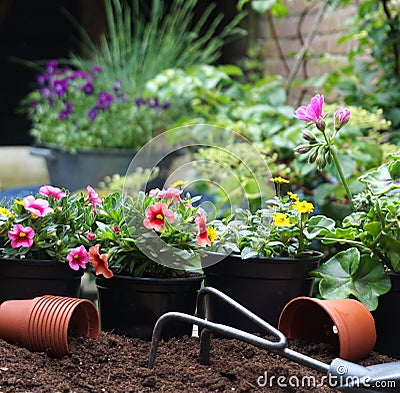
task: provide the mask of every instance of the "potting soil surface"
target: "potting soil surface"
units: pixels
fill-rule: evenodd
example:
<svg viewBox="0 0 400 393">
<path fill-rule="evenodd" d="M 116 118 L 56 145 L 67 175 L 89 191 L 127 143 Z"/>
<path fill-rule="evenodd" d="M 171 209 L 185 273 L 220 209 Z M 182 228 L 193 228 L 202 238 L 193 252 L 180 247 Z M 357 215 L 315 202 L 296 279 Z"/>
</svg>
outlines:
<svg viewBox="0 0 400 393">
<path fill-rule="evenodd" d="M 113 392 L 296 392 L 336 392 L 324 383 L 325 374 L 300 365 L 281 356 L 236 340 L 220 339 L 213 339 L 209 366 L 198 364 L 199 346 L 199 339 L 195 337 L 187 337 L 160 342 L 154 370 L 147 369 L 151 343 L 110 333 L 102 332 L 98 340 L 83 337 L 71 338 L 69 342 L 70 354 L 58 359 L 51 358 L 45 353 L 34 353 L 24 348 L 0 340 L 0 392 L 50 393 Z M 326 344 L 311 344 L 296 340 L 289 340 L 289 348 L 297 351 L 329 364 L 337 355 L 334 349 Z M 368 357 L 357 362 L 363 365 L 391 362 L 397 360 L 373 351 Z"/>
</svg>

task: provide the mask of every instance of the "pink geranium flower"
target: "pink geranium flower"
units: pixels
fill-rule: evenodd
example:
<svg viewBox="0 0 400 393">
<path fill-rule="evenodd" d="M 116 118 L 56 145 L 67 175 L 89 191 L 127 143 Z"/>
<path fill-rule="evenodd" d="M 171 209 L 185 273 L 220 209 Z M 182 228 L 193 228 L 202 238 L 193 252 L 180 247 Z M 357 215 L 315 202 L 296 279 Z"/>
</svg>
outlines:
<svg viewBox="0 0 400 393">
<path fill-rule="evenodd" d="M 95 233 L 91 232 L 88 232 L 86 236 L 87 240 L 91 241 L 95 239 L 96 237 Z"/>
<path fill-rule="evenodd" d="M 23 199 L 24 208 L 28 211 L 32 213 L 34 215 L 38 217 L 42 217 L 46 216 L 46 215 L 54 212 L 53 208 L 49 207 L 49 205 L 48 201 L 40 198 L 36 199 L 35 198 L 34 196 L 28 196 Z"/>
<path fill-rule="evenodd" d="M 153 205 L 149 206 L 149 207 L 145 212 L 146 217 L 143 222 L 144 226 L 148 229 L 153 229 L 158 232 L 160 232 L 162 228 L 165 223 L 165 219 L 169 219 L 167 220 L 171 223 L 175 222 L 174 221 L 174 212 L 168 208 L 167 204 L 160 202 L 158 202 Z"/>
<path fill-rule="evenodd" d="M 85 270 L 87 264 L 89 260 L 89 255 L 87 251 L 83 245 L 80 246 L 75 248 L 71 250 L 69 254 L 67 256 L 67 260 L 69 263 L 70 268 L 74 270 L 79 270 L 79 266 L 80 267 Z"/>
<path fill-rule="evenodd" d="M 323 121 L 326 115 L 327 114 L 323 114 L 322 110 L 324 103 L 324 96 L 318 94 L 312 98 L 311 98 L 309 106 L 302 106 L 298 108 L 295 112 L 294 117 L 300 120 L 310 122 L 315 122 L 320 130 L 323 126 Z"/>
<path fill-rule="evenodd" d="M 349 122 L 350 118 L 350 111 L 346 108 L 338 108 L 335 113 L 334 116 L 335 126 L 337 130 L 338 130 L 344 126 Z"/>
<path fill-rule="evenodd" d="M 196 216 L 195 221 L 196 225 L 197 223 L 197 234 L 196 239 L 197 243 L 201 246 L 210 245 L 211 247 L 211 242 L 208 236 L 208 234 L 206 226 L 206 217 L 204 213 L 200 213 Z"/>
<path fill-rule="evenodd" d="M 92 264 L 95 270 L 95 274 L 97 275 L 102 274 L 105 278 L 109 278 L 113 277 L 113 273 L 108 267 L 108 258 L 106 254 L 100 254 L 99 247 L 100 249 L 100 244 L 96 244 L 95 246 L 90 247 L 89 252 L 89 260 Z"/>
<path fill-rule="evenodd" d="M 33 229 L 30 226 L 24 227 L 20 224 L 16 224 L 12 229 L 13 230 L 8 231 L 8 236 L 11 240 L 11 248 L 27 247 L 31 247 L 33 243 L 33 240 L 35 233 Z"/>
<path fill-rule="evenodd" d="M 39 190 L 39 194 L 49 197 L 51 194 L 54 198 L 55 199 L 60 199 L 66 196 L 66 193 L 60 189 L 60 188 L 49 185 L 43 185 Z"/>
<path fill-rule="evenodd" d="M 89 185 L 87 187 L 89 202 L 92 206 L 92 211 L 95 212 L 96 210 L 96 206 L 101 206 L 102 204 L 102 202 L 95 190 Z"/>
</svg>

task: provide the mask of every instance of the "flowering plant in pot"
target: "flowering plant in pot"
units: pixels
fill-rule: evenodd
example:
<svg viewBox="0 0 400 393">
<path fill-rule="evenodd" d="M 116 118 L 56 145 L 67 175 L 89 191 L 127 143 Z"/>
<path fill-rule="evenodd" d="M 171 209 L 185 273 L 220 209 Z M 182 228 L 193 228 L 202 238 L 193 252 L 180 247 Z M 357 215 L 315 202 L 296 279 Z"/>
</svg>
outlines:
<svg viewBox="0 0 400 393">
<path fill-rule="evenodd" d="M 117 173 L 124 174 L 136 151 L 155 136 L 164 131 L 174 123 L 168 110 L 170 102 L 159 102 L 158 97 L 135 97 L 121 81 L 113 79 L 96 64 L 87 69 L 73 69 L 69 67 L 60 67 L 56 61 L 50 61 L 44 72 L 36 76 L 37 88 L 30 93 L 26 99 L 26 111 L 31 124 L 31 131 L 35 144 L 31 149 L 31 153 L 45 158 L 52 183 L 73 190 L 82 188 L 87 184 L 97 184 L 107 175 Z"/>
<path fill-rule="evenodd" d="M 387 275 L 388 271 L 399 272 L 399 250 L 399 193 L 398 189 L 399 155 L 393 154 L 390 161 L 360 176 L 358 180 L 364 186 L 362 191 L 353 196 L 352 192 L 340 164 L 340 159 L 335 146 L 335 139 L 341 128 L 347 124 L 350 118 L 350 112 L 345 108 L 339 108 L 334 114 L 331 122 L 332 128 L 328 128 L 328 113 L 323 113 L 324 97 L 316 94 L 311 100 L 309 105 L 300 107 L 295 114 L 298 119 L 308 122 L 308 126 L 315 125 L 316 131 L 304 130 L 302 135 L 307 143 L 298 146 L 296 152 L 307 155 L 310 163 L 316 163 L 317 169 L 322 170 L 332 161 L 337 170 L 336 175 L 346 191 L 351 209 L 350 213 L 344 217 L 340 225 L 326 228 L 320 233 L 321 241 L 326 244 L 340 244 L 346 249 L 334 255 L 312 274 L 319 278 L 319 294 L 325 298 L 341 298 L 351 296 L 361 300 L 371 311 L 377 308 L 379 295 L 386 293 L 390 288 L 390 282 Z"/>
<path fill-rule="evenodd" d="M 88 253 L 84 245 L 87 241 L 86 237 L 95 220 L 95 209 L 100 200 L 92 187 L 88 186 L 88 194 L 79 193 L 73 194 L 67 190 L 45 185 L 40 188 L 37 195 L 29 195 L 24 198 L 17 198 L 7 203 L 3 201 L 0 206 L 0 237 L 4 246 L 1 254 L 0 271 L 2 298 L 10 296 L 23 296 L 31 290 L 39 292 L 33 295 L 49 294 L 79 295 L 80 280 L 88 261 Z M 26 284 L 22 285 L 15 282 L 21 273 Z M 29 286 L 27 281 L 29 277 L 38 279 L 36 286 L 33 281 Z M 71 286 L 64 280 L 64 276 L 72 279 Z M 14 295 L 8 294 L 9 289 Z"/>
<path fill-rule="evenodd" d="M 94 63 L 89 69 L 73 69 L 69 67 L 62 67 L 54 60 L 48 63 L 43 73 L 38 74 L 36 78 L 37 88 L 30 93 L 26 99 L 28 105 L 26 109 L 31 125 L 31 133 L 37 145 L 57 147 L 62 150 L 74 153 L 80 148 L 120 148 L 137 150 L 159 133 L 163 131 L 172 123 L 167 110 L 171 102 L 159 102 L 157 97 L 148 98 L 136 97 L 130 93 L 121 81 L 113 79 Z"/>
<path fill-rule="evenodd" d="M 289 182 L 281 177 L 270 179 L 276 184 L 277 196 L 267 202 L 267 207 L 253 212 L 248 209 L 237 209 L 231 217 L 212 221 L 210 225 L 216 237 L 210 248 L 211 252 L 204 252 L 202 258 L 206 285 L 214 287 L 226 293 L 272 324 L 277 324 L 279 315 L 285 304 L 294 297 L 312 294 L 313 279 L 307 274 L 317 266 L 324 255 L 315 249 L 312 243 L 324 228 L 334 226 L 334 221 L 322 215 L 311 215 L 315 207 L 309 202 L 301 199 L 297 194 L 290 192 L 280 196 L 281 185 Z M 208 310 L 212 320 L 248 330 L 257 330 L 253 324 L 239 318 L 216 300 L 209 299 Z"/>
<path fill-rule="evenodd" d="M 94 267 L 99 298 L 99 306 L 103 329 L 146 339 L 150 339 L 154 323 L 166 311 L 179 311 L 194 314 L 196 297 L 203 278 L 199 271 L 197 250 L 208 245 L 210 241 L 206 226 L 206 215 L 199 206 L 194 207 L 199 198 L 193 198 L 188 194 L 184 195 L 181 189 L 171 187 L 163 190 L 155 189 L 130 196 L 116 192 L 105 197 L 98 212 L 93 238 L 93 245 L 89 250 L 89 257 Z M 190 333 L 186 327 L 178 324 L 166 332 L 166 337 Z"/>
</svg>

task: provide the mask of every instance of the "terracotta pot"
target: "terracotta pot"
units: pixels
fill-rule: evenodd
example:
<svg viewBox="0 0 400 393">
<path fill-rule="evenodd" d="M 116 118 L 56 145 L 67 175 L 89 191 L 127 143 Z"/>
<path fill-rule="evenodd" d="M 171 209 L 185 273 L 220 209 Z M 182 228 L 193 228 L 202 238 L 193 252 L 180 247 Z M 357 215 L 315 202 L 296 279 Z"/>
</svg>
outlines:
<svg viewBox="0 0 400 393">
<path fill-rule="evenodd" d="M 290 301 L 283 309 L 279 319 L 278 328 L 281 331 L 289 338 L 295 338 L 307 340 L 314 342 L 324 342 L 332 345 L 339 349 L 339 357 L 345 360 L 354 361 L 368 355 L 374 348 L 376 341 L 376 333 L 374 320 L 369 310 L 360 302 L 354 299 L 324 300 L 308 297 L 299 297 Z"/>
<path fill-rule="evenodd" d="M 25 347 L 33 351 L 44 351 L 53 357 L 60 357 L 69 353 L 68 342 L 68 337 L 75 336 L 86 336 L 97 339 L 99 334 L 100 325 L 97 310 L 93 303 L 86 299 L 73 298 L 47 295 L 32 299 L 20 300 L 11 300 L 3 302 L 0 307 L 0 337 L 5 340 Z"/>
</svg>

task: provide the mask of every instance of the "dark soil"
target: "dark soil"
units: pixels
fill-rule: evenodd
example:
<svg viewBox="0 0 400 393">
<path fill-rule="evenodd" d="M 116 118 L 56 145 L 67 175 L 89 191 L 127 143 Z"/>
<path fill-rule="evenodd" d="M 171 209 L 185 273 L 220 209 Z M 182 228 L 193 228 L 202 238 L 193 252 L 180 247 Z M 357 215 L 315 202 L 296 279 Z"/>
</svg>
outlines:
<svg viewBox="0 0 400 393">
<path fill-rule="evenodd" d="M 46 392 L 56 393 L 107 392 L 241 392 L 308 392 L 312 391 L 331 392 L 336 391 L 326 386 L 314 386 L 290 387 L 304 376 L 315 378 L 315 384 L 320 383 L 324 374 L 305 367 L 272 353 L 235 340 L 221 339 L 214 339 L 212 343 L 210 365 L 204 366 L 198 364 L 199 340 L 195 337 L 186 337 L 160 343 L 155 368 L 151 370 L 147 368 L 148 359 L 150 351 L 150 343 L 109 333 L 102 332 L 98 340 L 83 337 L 69 339 L 70 355 L 57 359 L 52 359 L 44 353 L 34 353 L 24 348 L 0 340 L 0 393 L 11 392 L 37 393 Z M 329 364 L 336 355 L 332 348 L 324 344 L 309 344 L 295 340 L 289 340 L 289 348 L 308 355 Z M 369 357 L 358 362 L 363 365 L 368 365 L 395 361 L 395 359 L 373 352 Z M 278 383 L 272 383 L 272 387 L 259 387 L 257 380 L 263 383 L 265 372 L 271 383 L 271 376 L 286 378 L 287 387 L 279 387 Z M 289 383 L 290 375 L 297 379 Z"/>
</svg>

